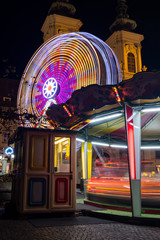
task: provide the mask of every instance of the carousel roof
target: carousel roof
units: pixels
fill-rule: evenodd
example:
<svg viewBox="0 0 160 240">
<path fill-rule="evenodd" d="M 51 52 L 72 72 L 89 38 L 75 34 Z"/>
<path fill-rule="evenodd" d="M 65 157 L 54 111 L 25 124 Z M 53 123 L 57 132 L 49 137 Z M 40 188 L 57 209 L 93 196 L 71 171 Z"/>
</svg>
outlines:
<svg viewBox="0 0 160 240">
<path fill-rule="evenodd" d="M 118 119 L 105 120 L 99 123 L 91 124 L 90 123 L 93 118 L 101 116 L 109 115 L 112 113 L 120 112 L 123 113 L 123 106 L 125 102 L 134 108 L 138 108 L 139 110 L 146 108 L 156 107 L 160 106 L 160 72 L 152 73 L 154 72 L 143 72 L 135 75 L 132 79 L 123 81 L 116 85 L 106 85 L 102 86 L 95 84 L 84 87 L 76 91 L 72 94 L 71 98 L 64 103 L 58 105 L 54 104 L 51 106 L 47 112 L 47 116 L 51 121 L 54 126 L 62 128 L 79 130 L 87 126 L 88 130 L 88 134 L 96 136 L 101 137 L 108 135 L 113 138 L 118 138 L 125 139 L 125 127 L 124 114 L 120 115 Z M 159 140 L 160 136 L 160 130 L 159 126 L 160 118 L 160 113 L 156 111 L 145 113 L 146 112 L 141 113 L 141 118 L 142 140 Z"/>
</svg>

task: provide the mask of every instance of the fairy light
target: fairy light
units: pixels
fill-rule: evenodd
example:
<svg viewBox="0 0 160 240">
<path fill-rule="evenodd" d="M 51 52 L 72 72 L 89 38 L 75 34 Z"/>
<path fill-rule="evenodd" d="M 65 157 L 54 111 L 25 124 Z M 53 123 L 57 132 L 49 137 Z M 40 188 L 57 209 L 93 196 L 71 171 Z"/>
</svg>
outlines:
<svg viewBox="0 0 160 240">
<path fill-rule="evenodd" d="M 72 115 L 68 109 L 64 104 L 63 106 L 64 110 L 65 110 L 69 117 L 73 116 Z"/>
<path fill-rule="evenodd" d="M 117 102 L 121 102 L 121 101 L 118 91 L 116 87 L 113 87 L 113 89 L 115 93 L 117 101 Z"/>
</svg>

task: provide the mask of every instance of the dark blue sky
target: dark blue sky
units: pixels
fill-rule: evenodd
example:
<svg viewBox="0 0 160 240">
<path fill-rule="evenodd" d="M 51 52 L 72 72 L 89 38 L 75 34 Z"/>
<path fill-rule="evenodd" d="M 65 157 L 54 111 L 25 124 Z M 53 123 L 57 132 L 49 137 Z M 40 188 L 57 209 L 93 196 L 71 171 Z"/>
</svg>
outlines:
<svg viewBox="0 0 160 240">
<path fill-rule="evenodd" d="M 16 65 L 20 77 L 26 65 L 29 60 L 38 47 L 43 43 L 42 34 L 40 30 L 52 2 L 52 0 L 28 0 L 24 1 L 14 0 L 5 0 L 0 8 L 0 24 L 1 34 L 0 57 L 3 58 L 5 57 L 9 59 L 12 64 Z M 159 59 L 160 53 L 160 25 L 159 2 L 155 0 L 150 1 L 138 0 L 133 0 L 135 1 L 127 0 L 128 8 L 128 13 L 131 19 L 134 19 L 137 23 L 137 27 L 136 32 L 144 35 L 144 40 L 142 43 L 142 63 L 147 66 L 149 71 L 160 70 L 160 63 Z M 115 6 L 116 8 L 116 0 L 99 0 L 95 1 L 85 0 L 70 0 L 69 2 L 74 4 L 77 10 L 76 15 L 83 23 L 82 31 L 91 33 L 99 37 L 105 41 L 110 34 L 109 28 L 116 16 Z"/>
</svg>

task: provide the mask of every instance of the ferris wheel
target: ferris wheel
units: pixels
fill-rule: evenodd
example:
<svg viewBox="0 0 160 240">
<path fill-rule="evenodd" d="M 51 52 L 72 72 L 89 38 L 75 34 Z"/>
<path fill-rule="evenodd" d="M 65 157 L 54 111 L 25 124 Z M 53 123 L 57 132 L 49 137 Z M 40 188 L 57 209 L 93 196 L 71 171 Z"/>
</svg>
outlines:
<svg viewBox="0 0 160 240">
<path fill-rule="evenodd" d="M 58 84 L 55 78 L 50 78 L 44 83 L 43 88 L 43 96 L 48 99 L 54 98 L 55 94 L 57 93 L 58 85 Z"/>
<path fill-rule="evenodd" d="M 92 34 L 80 32 L 78 33 L 71 33 L 58 35 L 53 37 L 43 44 L 34 54 L 26 67 L 21 80 L 18 93 L 17 104 L 20 113 L 27 112 L 35 115 L 39 121 L 38 125 L 33 126 L 34 124 L 26 123 L 31 127 L 53 128 L 53 127 L 46 118 L 46 110 L 53 104 L 65 103 L 71 96 L 74 91 L 91 84 L 115 84 L 121 81 L 121 72 L 118 61 L 114 53 L 107 44 Z"/>
</svg>

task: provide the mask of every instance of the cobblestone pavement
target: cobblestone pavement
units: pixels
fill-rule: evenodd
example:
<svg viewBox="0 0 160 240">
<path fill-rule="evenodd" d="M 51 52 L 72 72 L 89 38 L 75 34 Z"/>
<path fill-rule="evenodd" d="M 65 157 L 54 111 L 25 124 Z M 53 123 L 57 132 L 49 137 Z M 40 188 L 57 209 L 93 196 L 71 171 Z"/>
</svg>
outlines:
<svg viewBox="0 0 160 240">
<path fill-rule="evenodd" d="M 137 240 L 145 240 L 143 239 L 152 240 L 160 240 L 160 228 L 158 227 L 142 226 L 132 225 L 116 222 L 106 220 L 106 223 L 102 224 L 97 222 L 98 224 L 77 225 L 69 226 L 62 226 L 40 227 L 36 227 L 27 220 L 16 220 L 0 219 L 0 240 L 51 240 L 94 240 L 132 240 L 130 239 Z"/>
</svg>

